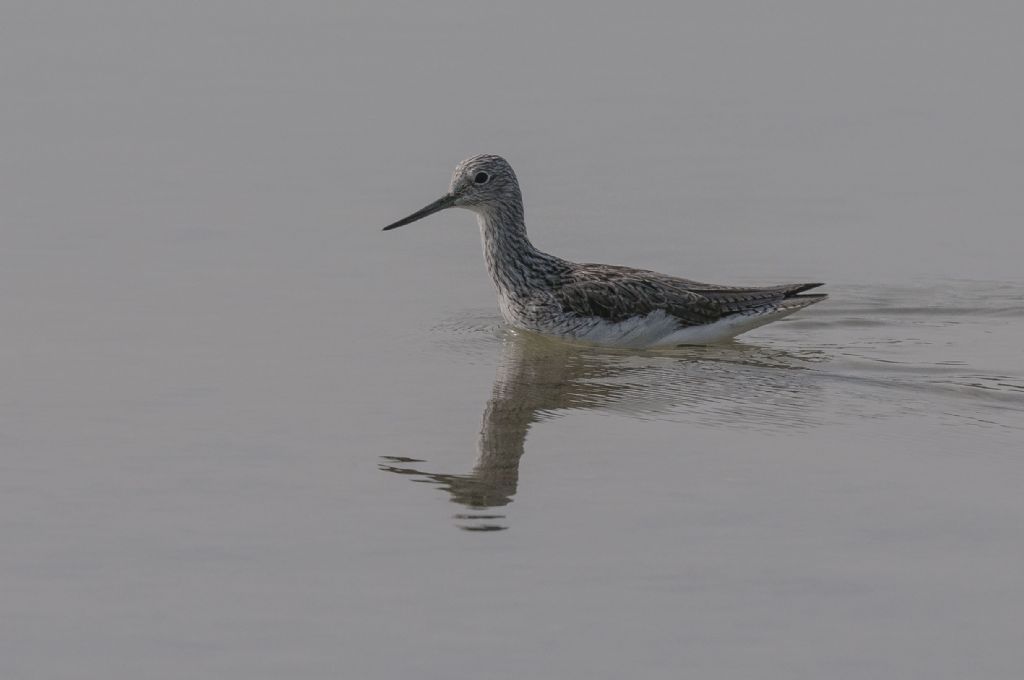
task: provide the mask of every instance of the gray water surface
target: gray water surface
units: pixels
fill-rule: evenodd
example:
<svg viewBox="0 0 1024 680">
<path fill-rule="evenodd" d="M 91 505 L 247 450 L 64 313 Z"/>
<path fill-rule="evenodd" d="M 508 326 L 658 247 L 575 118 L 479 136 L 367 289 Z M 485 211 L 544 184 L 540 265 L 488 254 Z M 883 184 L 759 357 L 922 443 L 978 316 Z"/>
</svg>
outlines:
<svg viewBox="0 0 1024 680">
<path fill-rule="evenodd" d="M 414 3 L 8 3 L 0 18 L 0 320 L 0 604 L 0 678 L 1019 678 L 1024 672 L 1024 276 L 1024 171 L 1021 11 L 1014 5 L 943 3 L 701 3 L 686 5 Z M 454 210 L 388 234 L 378 229 L 441 195 L 458 160 L 479 151 L 504 154 L 519 172 L 534 243 L 565 258 L 637 266 L 723 284 L 827 280 L 831 300 L 721 346 L 632 353 L 568 345 L 507 329 L 499 318 L 472 215 Z"/>
</svg>

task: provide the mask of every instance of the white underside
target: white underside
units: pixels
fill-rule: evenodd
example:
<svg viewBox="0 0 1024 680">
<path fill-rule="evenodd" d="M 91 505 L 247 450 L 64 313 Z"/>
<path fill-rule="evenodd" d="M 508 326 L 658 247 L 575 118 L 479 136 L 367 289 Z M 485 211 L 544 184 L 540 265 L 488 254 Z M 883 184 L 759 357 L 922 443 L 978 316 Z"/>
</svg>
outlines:
<svg viewBox="0 0 1024 680">
<path fill-rule="evenodd" d="M 561 335 L 569 339 L 606 346 L 644 348 L 686 345 L 704 345 L 725 341 L 745 332 L 787 316 L 800 309 L 805 305 L 794 306 L 751 314 L 729 316 L 707 325 L 679 328 L 678 321 L 660 310 L 643 317 L 637 317 L 618 323 L 596 322 L 590 327 L 574 329 Z"/>
</svg>

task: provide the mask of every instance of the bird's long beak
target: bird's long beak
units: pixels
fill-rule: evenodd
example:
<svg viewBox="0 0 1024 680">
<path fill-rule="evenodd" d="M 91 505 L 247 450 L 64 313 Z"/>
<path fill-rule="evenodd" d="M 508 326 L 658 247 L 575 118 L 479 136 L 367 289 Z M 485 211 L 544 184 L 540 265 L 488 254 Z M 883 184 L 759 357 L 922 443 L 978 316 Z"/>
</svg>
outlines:
<svg viewBox="0 0 1024 680">
<path fill-rule="evenodd" d="M 453 207 L 456 200 L 454 194 L 446 194 L 446 195 L 421 209 L 406 217 L 383 228 L 385 231 L 397 228 L 411 223 L 432 214 L 447 208 Z"/>
</svg>

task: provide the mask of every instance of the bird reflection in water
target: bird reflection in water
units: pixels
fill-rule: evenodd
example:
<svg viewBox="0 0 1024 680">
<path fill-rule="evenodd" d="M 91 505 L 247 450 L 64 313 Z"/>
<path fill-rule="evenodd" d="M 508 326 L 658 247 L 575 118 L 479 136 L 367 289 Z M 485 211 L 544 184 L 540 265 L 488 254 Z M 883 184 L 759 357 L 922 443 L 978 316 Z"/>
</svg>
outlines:
<svg viewBox="0 0 1024 680">
<path fill-rule="evenodd" d="M 645 418 L 657 418 L 725 427 L 745 426 L 760 429 L 789 429 L 806 424 L 810 411 L 805 407 L 814 400 L 813 364 L 828 360 L 822 351 L 784 352 L 746 344 L 683 348 L 670 352 L 635 352 L 572 345 L 527 333 L 508 331 L 503 338 L 503 352 L 491 396 L 484 409 L 476 462 L 469 474 L 432 473 L 415 467 L 424 460 L 398 456 L 384 456 L 380 470 L 410 476 L 416 481 L 434 484 L 451 494 L 451 500 L 467 509 L 455 516 L 460 528 L 472 531 L 499 531 L 507 528 L 501 508 L 511 503 L 518 489 L 520 461 L 531 424 L 578 410 L 604 410 Z"/>
</svg>

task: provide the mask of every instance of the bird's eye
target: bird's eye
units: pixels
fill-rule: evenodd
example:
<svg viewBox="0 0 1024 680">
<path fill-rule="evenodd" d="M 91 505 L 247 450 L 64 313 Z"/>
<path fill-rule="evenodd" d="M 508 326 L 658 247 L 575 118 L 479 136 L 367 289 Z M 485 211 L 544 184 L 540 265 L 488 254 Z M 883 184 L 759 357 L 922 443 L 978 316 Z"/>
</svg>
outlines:
<svg viewBox="0 0 1024 680">
<path fill-rule="evenodd" d="M 484 184 L 490 179 L 489 175 L 485 172 L 480 172 L 475 175 L 474 179 L 474 183 L 479 184 Z"/>
</svg>

